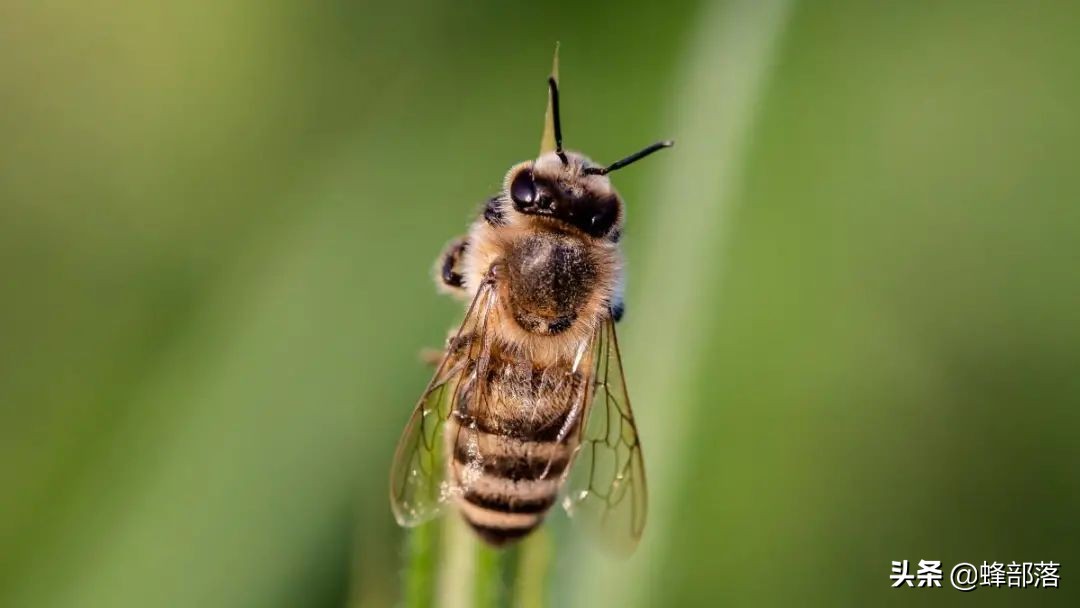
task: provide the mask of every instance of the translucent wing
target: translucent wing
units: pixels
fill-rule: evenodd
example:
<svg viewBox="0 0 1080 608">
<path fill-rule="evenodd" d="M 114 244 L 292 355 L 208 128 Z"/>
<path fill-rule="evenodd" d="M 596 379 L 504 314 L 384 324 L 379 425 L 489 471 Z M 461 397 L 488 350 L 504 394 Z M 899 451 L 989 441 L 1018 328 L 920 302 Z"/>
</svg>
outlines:
<svg viewBox="0 0 1080 608">
<path fill-rule="evenodd" d="M 471 304 L 459 329 L 449 341 L 444 355 L 432 379 L 420 399 L 399 441 L 391 469 L 390 502 L 396 519 L 401 526 L 415 526 L 437 516 L 455 491 L 455 484 L 448 479 L 443 434 L 446 421 L 453 412 L 462 408 L 470 379 L 483 374 L 490 345 L 487 327 L 496 298 L 492 282 L 486 281 L 479 289 Z"/>
<path fill-rule="evenodd" d="M 577 521 L 600 533 L 602 542 L 619 553 L 629 554 L 635 548 L 645 526 L 647 507 L 647 491 L 641 448 L 627 393 L 613 320 L 609 316 L 596 331 L 592 346 L 594 393 L 586 405 L 585 426 L 567 485 L 567 494 L 563 504 L 569 514 Z"/>
</svg>

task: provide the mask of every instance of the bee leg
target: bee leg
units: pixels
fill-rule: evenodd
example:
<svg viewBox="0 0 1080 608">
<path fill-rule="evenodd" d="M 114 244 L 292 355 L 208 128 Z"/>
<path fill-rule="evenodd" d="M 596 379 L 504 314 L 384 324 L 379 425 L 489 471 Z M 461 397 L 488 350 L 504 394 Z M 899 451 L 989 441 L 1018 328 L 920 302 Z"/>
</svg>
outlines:
<svg viewBox="0 0 1080 608">
<path fill-rule="evenodd" d="M 441 363 L 446 354 L 454 350 L 455 346 L 455 340 L 456 332 L 451 330 L 446 342 L 446 346 L 442 349 L 431 347 L 425 347 L 420 350 L 419 357 L 420 361 L 428 366 L 435 367 Z"/>
<path fill-rule="evenodd" d="M 419 354 L 421 362 L 433 367 L 438 365 L 442 362 L 443 358 L 449 354 L 458 355 L 473 342 L 473 335 L 458 335 L 456 330 L 450 330 L 444 349 L 428 347 L 422 348 Z"/>
<path fill-rule="evenodd" d="M 421 349 L 419 356 L 421 362 L 426 365 L 433 367 L 438 365 L 441 361 L 444 355 L 444 351 L 434 348 L 426 347 Z"/>
<path fill-rule="evenodd" d="M 458 270 L 459 263 L 467 247 L 467 238 L 463 236 L 457 238 L 450 242 L 440 255 L 436 262 L 436 284 L 445 292 L 457 295 L 465 295 L 464 276 Z"/>
<path fill-rule="evenodd" d="M 482 215 L 487 223 L 495 227 L 503 226 L 507 223 L 501 200 L 499 196 L 495 196 L 486 201 Z"/>
<path fill-rule="evenodd" d="M 625 302 L 621 294 L 615 298 L 610 305 L 610 313 L 613 321 L 618 322 L 621 320 L 625 312 Z"/>
</svg>

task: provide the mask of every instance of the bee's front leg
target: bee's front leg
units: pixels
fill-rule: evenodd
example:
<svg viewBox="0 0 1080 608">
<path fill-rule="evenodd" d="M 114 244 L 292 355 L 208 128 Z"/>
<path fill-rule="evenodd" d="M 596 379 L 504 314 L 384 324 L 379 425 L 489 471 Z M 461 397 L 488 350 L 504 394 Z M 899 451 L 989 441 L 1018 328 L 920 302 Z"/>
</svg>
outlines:
<svg viewBox="0 0 1080 608">
<path fill-rule="evenodd" d="M 434 271 L 436 285 L 439 291 L 463 298 L 467 296 L 464 284 L 464 278 L 459 269 L 461 259 L 467 247 L 467 237 L 463 236 L 451 240 L 436 260 Z M 432 366 L 437 366 L 441 361 L 446 351 L 434 348 L 423 348 L 420 353 L 420 358 L 423 363 Z"/>
<path fill-rule="evenodd" d="M 440 291 L 461 297 L 465 296 L 464 278 L 460 271 L 459 266 L 462 257 L 466 250 L 468 242 L 467 237 L 463 236 L 451 241 L 436 260 L 435 271 L 436 284 Z"/>
</svg>

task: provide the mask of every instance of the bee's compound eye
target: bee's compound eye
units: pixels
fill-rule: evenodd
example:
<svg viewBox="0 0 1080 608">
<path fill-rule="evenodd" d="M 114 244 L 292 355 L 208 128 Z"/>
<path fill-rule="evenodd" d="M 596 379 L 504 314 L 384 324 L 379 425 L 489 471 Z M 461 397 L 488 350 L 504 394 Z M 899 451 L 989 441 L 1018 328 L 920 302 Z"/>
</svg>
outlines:
<svg viewBox="0 0 1080 608">
<path fill-rule="evenodd" d="M 533 179 L 533 175 L 531 169 L 524 169 L 515 176 L 510 187 L 510 195 L 516 207 L 531 206 L 537 201 L 537 194 Z"/>
</svg>

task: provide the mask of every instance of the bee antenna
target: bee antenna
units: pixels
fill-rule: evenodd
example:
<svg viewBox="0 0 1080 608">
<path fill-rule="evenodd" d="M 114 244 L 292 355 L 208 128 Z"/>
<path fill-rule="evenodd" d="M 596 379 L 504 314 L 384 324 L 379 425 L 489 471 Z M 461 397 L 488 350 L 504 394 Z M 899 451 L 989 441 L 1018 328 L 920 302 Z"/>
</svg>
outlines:
<svg viewBox="0 0 1080 608">
<path fill-rule="evenodd" d="M 662 149 L 674 146 L 674 141 L 670 140 L 657 142 L 606 167 L 586 167 L 582 172 L 587 175 L 605 175 L 622 168 L 656 152 Z"/>
<path fill-rule="evenodd" d="M 569 163 L 563 148 L 559 105 L 558 86 L 554 76 L 550 76 L 548 80 L 549 88 L 551 99 L 553 126 L 556 149 L 555 152 L 565 166 Z"/>
</svg>

